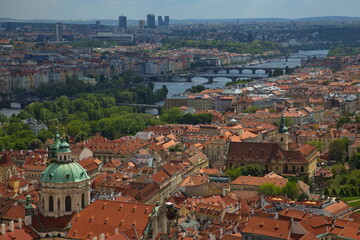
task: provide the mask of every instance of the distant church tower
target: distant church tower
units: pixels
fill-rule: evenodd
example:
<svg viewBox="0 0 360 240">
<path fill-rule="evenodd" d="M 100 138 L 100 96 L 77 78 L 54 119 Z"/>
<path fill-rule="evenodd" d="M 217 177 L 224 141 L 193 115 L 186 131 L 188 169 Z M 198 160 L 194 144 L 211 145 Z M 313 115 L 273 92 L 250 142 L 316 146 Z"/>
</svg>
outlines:
<svg viewBox="0 0 360 240">
<path fill-rule="evenodd" d="M 281 119 L 278 132 L 277 131 L 276 137 L 276 141 L 280 147 L 284 150 L 289 150 L 289 145 L 291 142 L 291 140 L 289 134 L 287 126 L 286 128 L 285 119 L 283 115 L 281 118 Z"/>
<path fill-rule="evenodd" d="M 74 212 L 79 212 L 90 204 L 90 179 L 85 169 L 77 163 L 72 161 L 70 145 L 65 140 L 65 138 L 61 138 L 59 134 L 57 134 L 54 142 L 50 147 L 50 153 L 51 163 L 42 174 L 40 181 L 41 198 L 40 209 L 41 214 L 47 217 L 59 217 L 72 214 Z"/>
</svg>

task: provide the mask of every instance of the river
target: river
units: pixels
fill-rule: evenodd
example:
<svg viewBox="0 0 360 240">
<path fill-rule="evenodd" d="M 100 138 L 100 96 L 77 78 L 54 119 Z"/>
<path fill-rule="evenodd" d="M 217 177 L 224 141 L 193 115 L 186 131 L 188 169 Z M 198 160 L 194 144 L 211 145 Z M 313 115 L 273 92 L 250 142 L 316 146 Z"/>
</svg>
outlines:
<svg viewBox="0 0 360 240">
<path fill-rule="evenodd" d="M 207 81 L 207 79 L 198 77 L 199 78 L 193 78 L 192 82 L 188 82 L 184 79 L 179 79 L 173 82 L 163 82 L 165 83 L 158 82 L 154 82 L 154 89 L 160 89 L 164 84 L 169 90 L 167 97 L 172 97 L 184 93 L 184 91 L 194 86 L 202 84 L 207 88 L 223 88 L 227 82 L 230 82 L 231 80 L 227 78 L 215 78 L 213 83 L 209 84 L 205 84 Z M 268 62 L 252 65 L 252 67 L 280 68 L 287 66 L 290 68 L 293 68 L 301 65 L 301 59 L 305 59 L 309 56 L 313 57 L 314 55 L 318 58 L 323 58 L 327 56 L 328 50 L 315 50 L 313 51 L 300 51 L 297 53 L 291 54 L 287 60 L 284 58 Z M 0 113 L 10 116 L 13 114 L 17 114 L 22 110 L 18 109 L 8 109 L 0 109 Z M 157 110 L 153 109 L 146 109 L 146 112 L 152 114 L 157 114 Z M 159 105 L 164 105 L 164 101 L 159 102 L 155 104 Z M 259 73 L 260 75 L 263 73 Z"/>
<path fill-rule="evenodd" d="M 283 68 L 287 66 L 290 68 L 294 68 L 301 65 L 301 59 L 306 59 L 310 56 L 313 57 L 314 55 L 318 58 L 323 58 L 327 56 L 328 50 L 317 50 L 313 51 L 300 51 L 297 53 L 291 54 L 288 59 L 284 58 L 268 62 L 252 65 L 252 67 L 278 68 Z M 154 89 L 160 89 L 163 85 L 167 86 L 169 91 L 167 97 L 172 97 L 184 93 L 184 91 L 190 88 L 197 85 L 206 83 L 208 79 L 202 78 L 193 78 L 192 82 L 188 82 L 184 79 L 180 79 L 176 82 L 168 82 L 164 83 L 158 82 L 154 82 Z M 204 86 L 207 88 L 223 88 L 227 82 L 230 82 L 231 80 L 227 78 L 216 78 L 212 84 L 205 84 Z M 158 110 L 152 109 L 146 109 L 146 112 L 152 114 L 156 114 Z M 155 104 L 164 105 L 164 100 Z M 263 73 L 259 73 L 260 76 Z M 246 70 L 243 72 L 246 73 Z"/>
</svg>

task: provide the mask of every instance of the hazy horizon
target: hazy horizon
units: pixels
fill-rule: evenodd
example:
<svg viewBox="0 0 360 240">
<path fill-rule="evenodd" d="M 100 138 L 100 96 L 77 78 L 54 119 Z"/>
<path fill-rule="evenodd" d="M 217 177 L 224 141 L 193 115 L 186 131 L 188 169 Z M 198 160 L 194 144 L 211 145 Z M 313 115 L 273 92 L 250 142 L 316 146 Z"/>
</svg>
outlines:
<svg viewBox="0 0 360 240">
<path fill-rule="evenodd" d="M 146 19 L 146 15 L 150 13 L 163 16 L 168 14 L 171 19 L 183 20 L 184 19 L 229 19 L 264 18 L 283 18 L 294 19 L 312 17 L 337 16 L 360 17 L 360 0 L 345 0 L 341 1 L 337 0 L 271 0 L 205 0 L 10 0 L 0 0 L 0 17 L 29 20 L 33 19 L 56 20 L 81 20 L 104 19 L 116 19 L 122 14 L 132 20 Z"/>
</svg>

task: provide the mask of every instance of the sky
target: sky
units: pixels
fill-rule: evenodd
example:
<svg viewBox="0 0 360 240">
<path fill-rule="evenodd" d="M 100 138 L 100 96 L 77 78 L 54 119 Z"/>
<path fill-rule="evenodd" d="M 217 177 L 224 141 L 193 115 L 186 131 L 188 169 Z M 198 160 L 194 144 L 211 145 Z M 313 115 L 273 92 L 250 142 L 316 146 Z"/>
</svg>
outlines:
<svg viewBox="0 0 360 240">
<path fill-rule="evenodd" d="M 0 17 L 23 19 L 83 20 L 96 19 L 117 19 L 119 15 L 124 15 L 133 20 L 145 19 L 148 13 L 152 13 L 156 15 L 168 15 L 173 19 L 228 19 L 251 18 L 297 18 L 321 16 L 343 16 L 360 17 L 360 0 L 0 0 Z"/>
</svg>

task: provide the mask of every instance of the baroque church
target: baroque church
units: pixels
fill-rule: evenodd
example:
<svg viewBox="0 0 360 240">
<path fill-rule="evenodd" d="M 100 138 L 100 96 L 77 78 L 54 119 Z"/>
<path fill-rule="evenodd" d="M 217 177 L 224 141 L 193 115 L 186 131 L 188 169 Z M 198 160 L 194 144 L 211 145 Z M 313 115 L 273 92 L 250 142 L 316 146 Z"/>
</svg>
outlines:
<svg viewBox="0 0 360 240">
<path fill-rule="evenodd" d="M 34 211 L 28 211 L 26 215 L 34 215 L 30 218 L 27 216 L 26 224 L 32 226 L 38 233 L 42 237 L 64 237 L 69 228 L 69 223 L 76 212 L 80 212 L 90 204 L 90 179 L 85 169 L 72 159 L 70 145 L 66 142 L 65 138 L 61 138 L 59 134 L 56 134 L 55 141 L 49 148 L 50 154 L 50 163 L 43 173 L 40 179 L 40 198 L 39 211 L 35 216 Z"/>
</svg>

